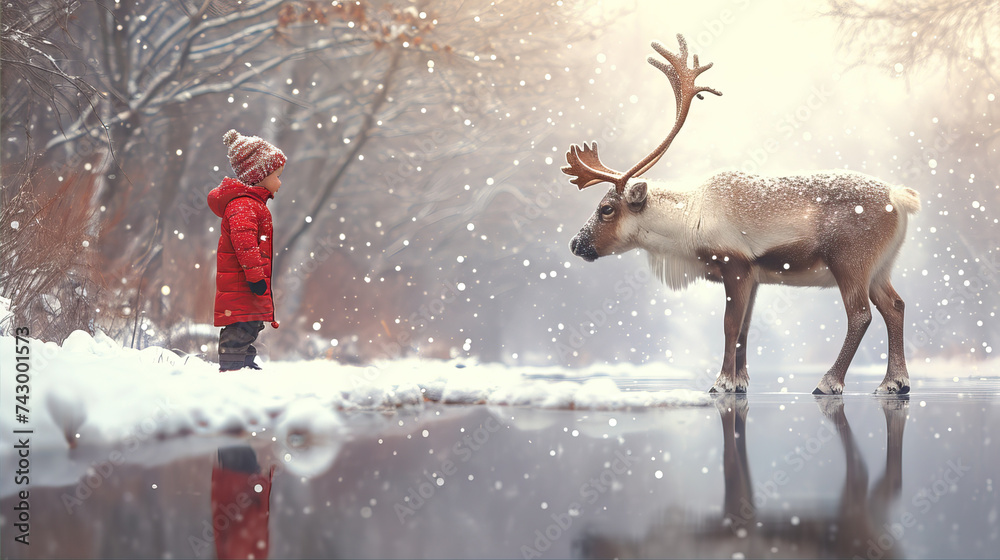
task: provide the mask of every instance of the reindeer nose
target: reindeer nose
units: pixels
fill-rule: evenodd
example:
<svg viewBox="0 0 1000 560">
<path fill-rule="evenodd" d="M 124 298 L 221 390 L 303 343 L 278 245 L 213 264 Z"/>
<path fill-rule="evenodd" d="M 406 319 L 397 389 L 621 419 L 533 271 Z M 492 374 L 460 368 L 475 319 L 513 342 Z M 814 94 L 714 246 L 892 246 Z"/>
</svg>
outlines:
<svg viewBox="0 0 1000 560">
<path fill-rule="evenodd" d="M 599 256 L 591 241 L 578 234 L 571 239 L 570 244 L 571 252 L 587 261 L 595 261 Z"/>
</svg>

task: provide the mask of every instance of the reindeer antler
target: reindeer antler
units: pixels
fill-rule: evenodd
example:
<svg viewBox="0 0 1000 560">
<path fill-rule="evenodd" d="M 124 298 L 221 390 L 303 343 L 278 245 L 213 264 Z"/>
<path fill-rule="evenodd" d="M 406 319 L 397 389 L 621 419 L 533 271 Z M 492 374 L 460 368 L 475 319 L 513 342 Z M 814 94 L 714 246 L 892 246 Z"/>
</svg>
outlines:
<svg viewBox="0 0 1000 560">
<path fill-rule="evenodd" d="M 694 97 L 703 98 L 701 93 L 706 92 L 721 96 L 721 92 L 709 87 L 695 85 L 695 78 L 712 67 L 712 62 L 704 66 L 699 65 L 698 56 L 694 54 L 692 67 L 687 67 L 688 51 L 686 42 L 682 35 L 678 33 L 679 54 L 672 53 L 655 40 L 651 46 L 670 63 L 669 65 L 650 56 L 647 61 L 666 75 L 675 94 L 676 106 L 675 124 L 666 139 L 649 154 L 624 174 L 606 167 L 601 163 L 598 155 L 596 141 L 591 148 L 586 142 L 582 148 L 574 144 L 567 153 L 568 166 L 561 169 L 564 173 L 576 177 L 570 181 L 582 189 L 601 182 L 608 182 L 614 184 L 618 192 L 622 193 L 629 179 L 646 172 L 662 157 L 683 125 Z"/>
<path fill-rule="evenodd" d="M 591 144 L 584 143 L 582 148 L 574 143 L 565 156 L 569 165 L 560 169 L 564 174 L 575 176 L 570 182 L 577 185 L 580 190 L 592 185 L 603 182 L 617 183 L 623 173 L 608 168 L 601 163 L 598 153 L 598 146 L 596 141 Z"/>
<path fill-rule="evenodd" d="M 710 87 L 696 86 L 694 82 L 698 76 L 712 67 L 713 62 L 700 67 L 697 54 L 693 58 L 693 67 L 687 67 L 688 51 L 686 42 L 682 35 L 678 33 L 679 55 L 673 54 L 662 45 L 655 41 L 650 45 L 671 64 L 669 66 L 663 62 L 652 57 L 647 58 L 647 62 L 663 72 L 668 78 L 675 93 L 676 109 L 675 124 L 667 138 L 648 155 L 623 175 L 623 185 L 630 177 L 647 172 L 662 157 L 683 125 L 694 97 L 702 98 L 701 92 L 708 92 L 721 97 L 722 93 Z"/>
</svg>

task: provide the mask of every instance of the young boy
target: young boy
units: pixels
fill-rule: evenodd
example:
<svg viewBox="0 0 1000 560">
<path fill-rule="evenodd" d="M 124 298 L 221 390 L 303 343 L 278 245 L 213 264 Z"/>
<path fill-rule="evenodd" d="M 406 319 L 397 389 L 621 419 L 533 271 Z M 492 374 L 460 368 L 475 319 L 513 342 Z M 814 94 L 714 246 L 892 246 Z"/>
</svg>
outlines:
<svg viewBox="0 0 1000 560">
<path fill-rule="evenodd" d="M 252 345 L 267 320 L 275 328 L 271 283 L 272 269 L 272 217 L 265 204 L 279 189 L 286 158 L 282 151 L 257 136 L 245 136 L 232 129 L 222 137 L 228 149 L 228 157 L 238 179 L 226 177 L 208 196 L 208 204 L 212 211 L 222 219 L 217 255 L 217 269 L 214 325 L 222 327 L 219 343 L 220 371 L 238 370 L 242 368 L 261 369 L 255 362 L 256 348 Z"/>
</svg>

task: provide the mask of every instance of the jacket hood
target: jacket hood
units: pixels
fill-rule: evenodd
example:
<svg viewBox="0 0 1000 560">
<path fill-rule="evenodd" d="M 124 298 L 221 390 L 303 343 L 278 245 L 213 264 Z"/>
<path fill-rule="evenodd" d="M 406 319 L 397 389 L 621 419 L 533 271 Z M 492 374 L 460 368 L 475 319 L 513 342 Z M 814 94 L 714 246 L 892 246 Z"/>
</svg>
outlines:
<svg viewBox="0 0 1000 560">
<path fill-rule="evenodd" d="M 229 202 L 236 198 L 243 196 L 247 196 L 256 199 L 262 203 L 266 203 L 268 199 L 273 198 L 273 194 L 264 187 L 256 186 L 249 186 L 234 178 L 225 177 L 219 186 L 211 190 L 208 196 L 208 206 L 217 216 L 222 217 Z"/>
</svg>

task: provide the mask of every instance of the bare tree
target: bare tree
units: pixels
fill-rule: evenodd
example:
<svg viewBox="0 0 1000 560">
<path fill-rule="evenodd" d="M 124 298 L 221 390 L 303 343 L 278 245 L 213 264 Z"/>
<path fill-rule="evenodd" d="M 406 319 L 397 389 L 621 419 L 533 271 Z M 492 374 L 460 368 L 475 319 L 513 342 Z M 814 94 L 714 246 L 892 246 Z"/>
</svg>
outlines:
<svg viewBox="0 0 1000 560">
<path fill-rule="evenodd" d="M 939 127 L 934 138 L 921 138 L 912 159 L 917 164 L 903 170 L 905 180 L 929 182 L 921 191 L 934 205 L 933 220 L 939 233 L 928 235 L 928 246 L 978 264 L 976 283 L 963 282 L 968 289 L 956 296 L 947 279 L 942 286 L 929 279 L 921 286 L 929 293 L 939 292 L 960 303 L 949 309 L 947 335 L 938 340 L 937 321 L 928 317 L 914 325 L 923 327 L 921 344 L 934 340 L 936 352 L 986 358 L 989 351 L 970 354 L 969 347 L 987 347 L 996 334 L 996 322 L 982 321 L 980 315 L 996 311 L 996 263 L 1000 248 L 997 242 L 996 221 L 982 212 L 1000 203 L 995 162 L 1000 143 L 1000 105 L 995 101 L 1000 92 L 1000 2 L 961 0 L 896 0 L 874 3 L 857 0 L 829 0 L 827 15 L 839 21 L 845 50 L 853 55 L 855 64 L 875 66 L 894 76 L 925 86 L 932 100 L 927 110 Z M 935 176 L 928 163 L 945 163 L 948 171 Z M 956 182 L 959 167 L 968 179 Z M 927 251 L 937 258 L 939 251 Z"/>
<path fill-rule="evenodd" d="M 85 230 L 98 257 L 96 267 L 110 280 L 101 316 L 119 325 L 119 339 L 147 325 L 205 320 L 210 314 L 213 217 L 204 211 L 204 194 L 228 171 L 219 134 L 233 126 L 264 133 L 294 157 L 291 179 L 309 180 L 311 189 L 274 205 L 276 219 L 290 226 L 279 234 L 278 274 L 302 274 L 318 241 L 329 235 L 331 210 L 348 197 L 352 215 L 376 217 L 354 221 L 361 236 L 387 240 L 384 250 L 366 250 L 361 262 L 368 271 L 385 267 L 384 254 L 428 224 L 440 240 L 489 203 L 498 192 L 454 191 L 456 182 L 493 157 L 505 159 L 551 130 L 551 123 L 533 118 L 567 63 L 566 43 L 591 38 L 609 14 L 584 6 L 539 5 L 534 2 L 406 2 L 383 0 L 355 2 L 191 0 L 123 3 L 104 0 L 48 0 L 23 4 L 25 17 L 4 32 L 4 56 L 13 56 L 34 74 L 19 82 L 4 59 L 4 100 L 33 87 L 48 91 L 38 76 L 57 77 L 62 89 L 33 105 L 4 103 L 3 137 L 21 131 L 16 150 L 5 150 L 6 164 L 28 171 L 66 169 L 92 174 L 92 190 L 78 192 L 92 216 Z M 21 181 L 15 190 L 56 191 L 57 183 Z M 18 29 L 27 36 L 8 50 L 9 29 Z M 46 59 L 27 61 L 41 51 Z M 375 188 L 376 196 L 356 197 Z"/>
<path fill-rule="evenodd" d="M 51 41 L 49 37 L 66 34 L 72 17 L 82 3 L 78 0 L 47 0 L 32 2 L 21 0 L 11 0 L 2 6 L 2 32 L 0 36 L 0 63 L 4 67 L 0 77 L 5 95 L 0 119 L 3 129 L 8 132 L 20 129 L 22 138 L 32 136 L 32 119 L 36 111 L 52 110 L 61 115 L 75 116 L 83 112 L 98 94 L 92 84 L 76 73 L 79 67 L 70 63 L 77 45 L 63 41 L 58 43 Z M 12 146 L 5 146 L 5 157 L 8 161 L 24 153 L 25 143 L 20 142 Z"/>
<path fill-rule="evenodd" d="M 942 87 L 965 100 L 955 108 L 967 110 L 964 119 L 979 121 L 984 111 L 996 111 L 987 102 L 987 95 L 1000 89 L 1000 1 L 978 2 L 967 0 L 895 0 L 875 4 L 858 0 L 830 0 L 827 15 L 839 21 L 843 43 L 856 55 L 855 64 L 874 65 L 893 75 L 903 74 L 910 80 L 916 71 L 931 72 L 942 69 L 946 70 L 948 79 Z M 993 143 L 1000 135 L 1000 127 L 982 131 L 986 143 Z"/>
</svg>

